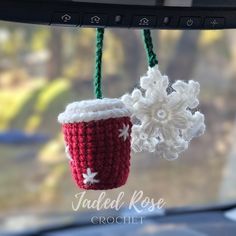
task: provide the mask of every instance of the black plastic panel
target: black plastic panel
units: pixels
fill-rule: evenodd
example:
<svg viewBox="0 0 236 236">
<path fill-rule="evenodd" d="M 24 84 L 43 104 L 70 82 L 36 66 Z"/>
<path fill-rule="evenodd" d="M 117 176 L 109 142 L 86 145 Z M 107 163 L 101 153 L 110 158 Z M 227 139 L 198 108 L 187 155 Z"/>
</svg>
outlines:
<svg viewBox="0 0 236 236">
<path fill-rule="evenodd" d="M 81 1 L 77 2 L 69 0 L 14 0 L 0 0 L 0 20 L 38 24 L 47 24 L 90 27 L 108 27 L 141 28 L 172 29 L 215 29 L 236 28 L 236 2 L 229 0 L 222 1 L 228 4 L 223 7 L 210 7 L 206 0 L 193 1 L 189 0 L 180 0 L 187 5 L 191 3 L 192 6 L 185 7 L 181 6 L 177 7 L 163 6 L 166 4 L 171 4 L 172 0 L 154 1 L 157 4 L 152 7 L 153 1 L 150 1 L 148 6 L 136 5 L 119 5 L 114 2 L 110 4 L 82 3 Z M 205 7 L 195 7 L 196 4 L 203 6 L 205 1 Z M 220 1 L 215 1 L 216 6 L 220 5 Z M 146 1 L 137 0 L 141 3 Z M 91 2 L 96 0 L 87 0 Z"/>
</svg>

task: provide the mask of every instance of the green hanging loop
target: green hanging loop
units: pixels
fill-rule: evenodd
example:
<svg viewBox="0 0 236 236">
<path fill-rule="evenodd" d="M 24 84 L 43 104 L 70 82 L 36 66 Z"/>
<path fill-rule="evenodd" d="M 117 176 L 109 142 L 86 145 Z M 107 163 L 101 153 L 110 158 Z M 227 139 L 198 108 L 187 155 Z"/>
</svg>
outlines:
<svg viewBox="0 0 236 236">
<path fill-rule="evenodd" d="M 152 40 L 151 31 L 148 29 L 144 29 L 143 32 L 143 37 L 146 51 L 149 65 L 151 68 L 157 65 L 158 65 L 158 60 L 156 54 L 154 52 L 153 48 L 153 44 Z"/>
<path fill-rule="evenodd" d="M 102 89 L 102 82 L 101 84 L 102 78 L 102 62 L 103 48 L 104 32 L 104 28 L 98 28 L 96 31 L 96 61 L 95 66 L 94 83 L 94 92 L 95 96 L 97 99 L 101 99 L 103 98 Z"/>
<path fill-rule="evenodd" d="M 103 98 L 102 87 L 102 60 L 103 50 L 104 32 L 105 32 L 104 28 L 98 28 L 96 31 L 96 61 L 95 65 L 94 84 L 94 92 L 95 96 L 98 100 Z M 148 60 L 149 66 L 152 67 L 158 65 L 158 60 L 156 54 L 154 53 L 151 32 L 149 29 L 145 29 L 144 31 L 143 29 L 143 34 L 144 42 Z"/>
</svg>

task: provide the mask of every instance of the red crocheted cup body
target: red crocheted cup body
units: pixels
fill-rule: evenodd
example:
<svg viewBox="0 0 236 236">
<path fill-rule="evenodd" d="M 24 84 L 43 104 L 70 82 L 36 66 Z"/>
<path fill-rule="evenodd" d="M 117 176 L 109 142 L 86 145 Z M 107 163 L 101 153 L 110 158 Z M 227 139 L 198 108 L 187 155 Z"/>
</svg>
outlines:
<svg viewBox="0 0 236 236">
<path fill-rule="evenodd" d="M 104 190 L 117 188 L 125 184 L 128 178 L 130 167 L 131 139 L 131 131 L 132 125 L 128 111 L 123 106 L 118 108 L 106 105 L 109 101 L 115 103 L 113 99 L 109 99 L 103 100 L 98 101 L 99 105 L 91 108 L 88 103 L 86 109 L 90 119 L 83 117 L 77 120 L 79 121 L 72 123 L 67 122 L 62 125 L 66 146 L 67 154 L 70 160 L 70 165 L 73 177 L 79 188 L 89 190 Z M 81 109 L 81 108 L 76 110 L 77 115 Z M 116 98 L 116 103 L 120 104 L 117 99 Z M 89 101 L 93 104 L 96 101 Z M 94 111 L 91 114 L 91 109 Z M 102 106 L 103 102 L 105 106 Z"/>
</svg>

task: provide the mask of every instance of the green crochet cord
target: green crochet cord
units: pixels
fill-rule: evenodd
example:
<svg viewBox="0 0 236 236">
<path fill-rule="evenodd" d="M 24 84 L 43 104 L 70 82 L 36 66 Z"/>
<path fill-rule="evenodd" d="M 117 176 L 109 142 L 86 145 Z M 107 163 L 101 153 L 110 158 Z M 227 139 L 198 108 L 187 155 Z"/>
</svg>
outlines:
<svg viewBox="0 0 236 236">
<path fill-rule="evenodd" d="M 94 84 L 94 92 L 95 96 L 98 100 L 103 98 L 102 87 L 102 60 L 103 50 L 104 32 L 104 28 L 98 28 L 96 32 L 96 61 L 95 65 Z M 158 64 L 158 60 L 156 54 L 154 53 L 151 32 L 149 29 L 145 29 L 144 31 L 143 29 L 143 34 L 144 42 L 148 60 L 149 66 L 152 67 L 156 66 Z"/>
<path fill-rule="evenodd" d="M 145 29 L 144 31 L 143 29 L 143 35 L 145 46 L 146 51 L 149 65 L 151 68 L 157 65 L 158 64 L 158 60 L 156 55 L 153 50 L 153 44 L 152 40 L 151 31 L 149 29 Z"/>
<path fill-rule="evenodd" d="M 94 83 L 94 93 L 97 99 L 101 99 L 103 98 L 102 89 L 102 83 L 101 85 L 102 77 L 102 60 L 103 48 L 104 32 L 104 28 L 98 28 L 96 32 L 96 61 L 95 66 Z"/>
</svg>

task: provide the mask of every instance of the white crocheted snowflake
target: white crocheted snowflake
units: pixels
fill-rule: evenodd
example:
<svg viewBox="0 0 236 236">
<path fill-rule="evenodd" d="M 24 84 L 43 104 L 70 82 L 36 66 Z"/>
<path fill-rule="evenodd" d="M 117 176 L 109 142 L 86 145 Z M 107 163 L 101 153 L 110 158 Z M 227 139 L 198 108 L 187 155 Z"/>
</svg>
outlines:
<svg viewBox="0 0 236 236">
<path fill-rule="evenodd" d="M 165 159 L 172 160 L 178 158 L 180 153 L 186 150 L 190 141 L 195 137 L 202 135 L 205 131 L 204 116 L 202 113 L 192 111 L 199 105 L 198 96 L 200 91 L 200 87 L 199 83 L 191 80 L 190 82 L 176 81 L 171 87 L 170 85 L 168 77 L 161 74 L 157 66 L 149 69 L 146 76 L 142 77 L 140 81 L 140 85 L 141 89 L 135 89 L 131 95 L 128 94 L 123 96 L 122 100 L 133 115 L 132 119 L 136 121 L 132 129 L 132 149 L 136 152 L 147 151 L 152 152 L 156 152 Z"/>
</svg>

